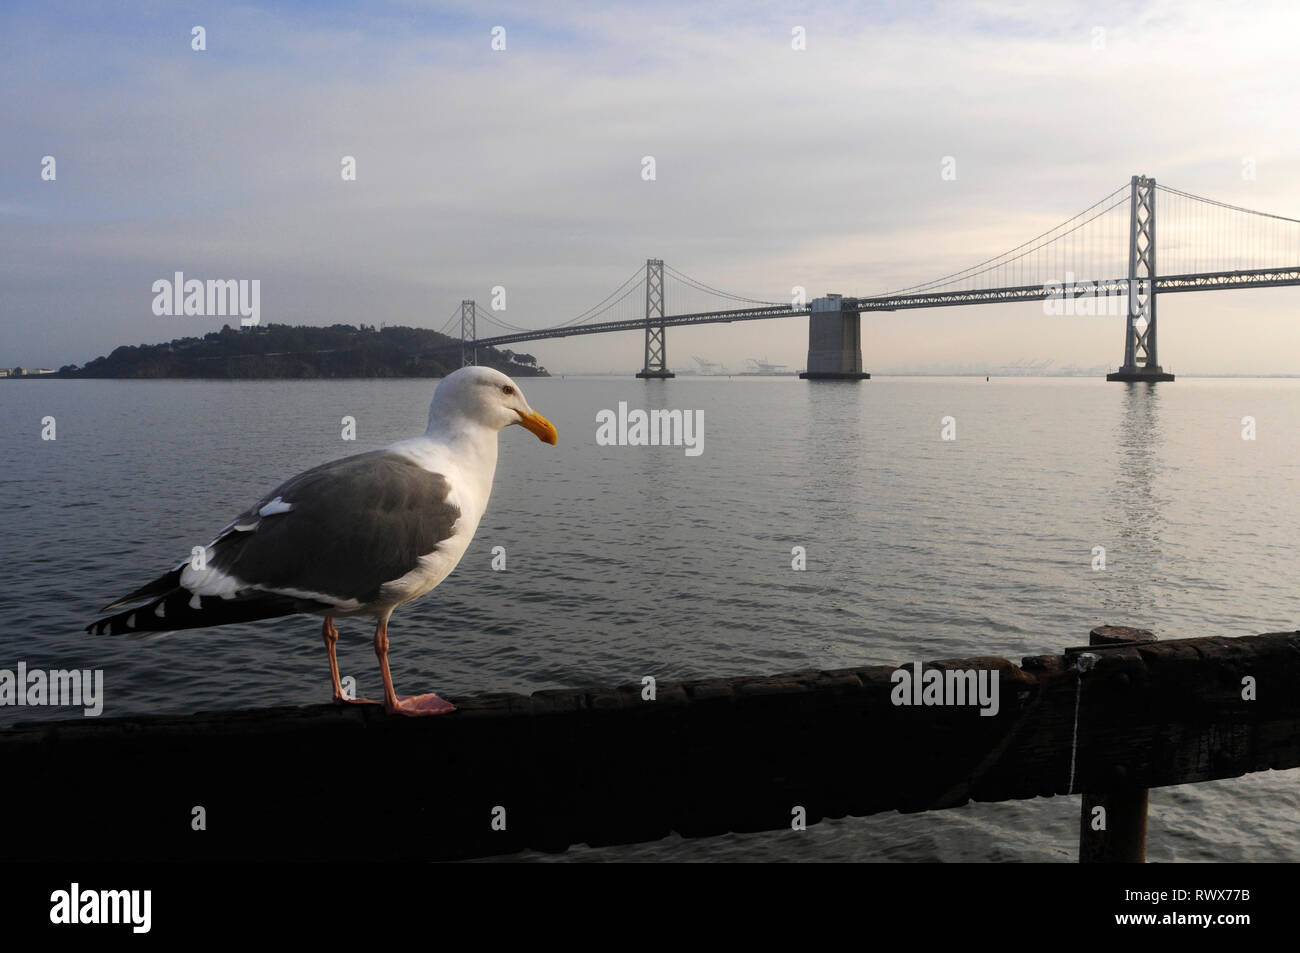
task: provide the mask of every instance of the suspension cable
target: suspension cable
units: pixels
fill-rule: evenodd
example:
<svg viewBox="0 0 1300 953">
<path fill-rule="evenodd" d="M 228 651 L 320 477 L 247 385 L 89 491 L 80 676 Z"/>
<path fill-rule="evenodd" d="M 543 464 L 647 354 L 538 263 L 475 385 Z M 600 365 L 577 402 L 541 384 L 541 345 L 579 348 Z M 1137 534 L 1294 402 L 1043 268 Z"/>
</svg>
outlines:
<svg viewBox="0 0 1300 953">
<path fill-rule="evenodd" d="M 1066 232 L 1041 245 L 1030 248 L 1041 239 L 1056 232 L 1072 222 L 1086 215 L 1104 203 L 1130 188 L 1130 184 L 1125 184 L 1076 215 L 1033 238 L 1003 253 L 946 276 L 878 295 L 873 297 L 890 297 L 913 291 L 930 288 L 963 278 L 974 277 L 971 273 L 995 262 L 1006 264 L 1032 252 L 1037 251 L 1069 233 Z M 1104 215 L 1123 202 L 1116 202 L 1086 221 L 1091 221 Z M 1025 249 L 1020 256 L 1011 257 L 1015 252 Z"/>
</svg>

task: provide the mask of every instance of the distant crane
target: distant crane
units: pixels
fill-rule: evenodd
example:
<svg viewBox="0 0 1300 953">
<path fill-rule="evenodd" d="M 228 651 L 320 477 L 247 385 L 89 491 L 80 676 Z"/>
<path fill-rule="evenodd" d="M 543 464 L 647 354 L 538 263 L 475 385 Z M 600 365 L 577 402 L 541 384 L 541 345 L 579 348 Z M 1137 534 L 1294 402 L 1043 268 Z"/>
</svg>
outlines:
<svg viewBox="0 0 1300 953">
<path fill-rule="evenodd" d="M 1022 358 L 994 369 L 999 376 L 1038 376 L 1044 373 L 1053 363 L 1052 359 L 1027 360 Z"/>
<path fill-rule="evenodd" d="M 753 358 L 746 359 L 748 364 L 753 365 L 753 370 L 744 373 L 754 376 L 777 376 L 790 373 L 786 369 L 789 365 L 777 363 L 770 363 L 766 357 L 761 360 Z"/>
</svg>

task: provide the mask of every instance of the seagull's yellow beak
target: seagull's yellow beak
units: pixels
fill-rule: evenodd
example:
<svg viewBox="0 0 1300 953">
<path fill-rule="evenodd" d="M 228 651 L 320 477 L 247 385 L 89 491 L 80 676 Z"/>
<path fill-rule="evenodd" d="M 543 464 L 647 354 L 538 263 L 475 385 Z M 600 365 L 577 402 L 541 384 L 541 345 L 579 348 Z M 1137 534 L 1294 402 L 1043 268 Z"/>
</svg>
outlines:
<svg viewBox="0 0 1300 953">
<path fill-rule="evenodd" d="M 521 411 L 516 411 L 520 416 L 519 424 L 533 433 L 542 441 L 555 446 L 558 441 L 557 431 L 553 424 L 543 416 L 534 412 L 525 413 Z"/>
</svg>

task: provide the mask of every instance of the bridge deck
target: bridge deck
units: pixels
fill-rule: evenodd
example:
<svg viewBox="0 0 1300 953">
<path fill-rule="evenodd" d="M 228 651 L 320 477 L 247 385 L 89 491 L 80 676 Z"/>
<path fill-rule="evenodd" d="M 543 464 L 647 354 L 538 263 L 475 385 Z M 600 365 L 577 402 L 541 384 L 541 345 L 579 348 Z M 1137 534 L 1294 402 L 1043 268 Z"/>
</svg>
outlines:
<svg viewBox="0 0 1300 953">
<path fill-rule="evenodd" d="M 1070 295 L 1086 290 L 1101 295 L 1119 296 L 1127 293 L 1127 278 L 1116 278 L 1093 282 L 1065 283 L 1050 289 L 1038 284 L 960 291 L 940 291 L 903 295 L 849 299 L 859 312 L 889 311 L 1042 300 L 1055 294 Z M 1300 266 L 1291 267 L 1161 276 L 1156 277 L 1156 290 L 1158 294 L 1300 285 Z M 811 308 L 774 303 L 768 306 L 668 315 L 663 318 L 664 327 L 672 327 L 808 316 Z M 631 319 L 519 332 L 479 339 L 476 346 L 497 347 L 530 341 L 623 331 L 643 331 L 645 319 Z M 448 349 L 461 346 L 457 343 L 446 345 Z"/>
</svg>

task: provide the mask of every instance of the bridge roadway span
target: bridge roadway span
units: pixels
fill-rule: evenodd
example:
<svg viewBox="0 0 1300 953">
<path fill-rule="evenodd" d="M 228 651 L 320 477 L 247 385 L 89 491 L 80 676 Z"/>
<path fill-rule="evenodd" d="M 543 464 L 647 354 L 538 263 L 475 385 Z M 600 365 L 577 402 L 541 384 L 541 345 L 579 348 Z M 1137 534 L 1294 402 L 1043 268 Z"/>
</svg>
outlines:
<svg viewBox="0 0 1300 953">
<path fill-rule="evenodd" d="M 1038 300 L 1057 295 L 1067 296 L 1085 293 L 1107 296 L 1127 295 L 1128 278 L 1117 278 L 1095 282 L 1077 282 L 1048 288 L 1041 284 L 974 290 L 844 299 L 845 309 L 860 313 Z M 1155 277 L 1155 289 L 1158 294 L 1186 292 L 1300 285 L 1300 266 Z M 812 313 L 811 306 L 798 307 L 773 303 L 761 307 L 669 315 L 662 317 L 663 327 L 670 327 L 806 316 Z M 519 332 L 479 339 L 474 344 L 480 347 L 497 347 L 530 341 L 631 330 L 645 330 L 646 319 L 638 318 Z M 461 347 L 458 341 L 438 349 Z"/>
</svg>

